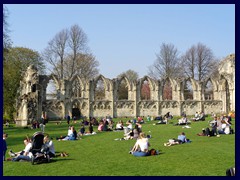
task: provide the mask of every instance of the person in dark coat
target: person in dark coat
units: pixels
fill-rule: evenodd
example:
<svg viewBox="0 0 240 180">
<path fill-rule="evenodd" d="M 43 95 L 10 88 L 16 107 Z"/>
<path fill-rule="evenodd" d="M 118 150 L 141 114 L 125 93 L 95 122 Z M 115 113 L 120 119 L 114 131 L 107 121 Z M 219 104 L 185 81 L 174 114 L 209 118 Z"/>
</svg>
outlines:
<svg viewBox="0 0 240 180">
<path fill-rule="evenodd" d="M 3 161 L 5 161 L 5 156 L 7 149 L 7 145 L 6 140 L 8 136 L 8 134 L 4 133 L 3 134 Z"/>
</svg>

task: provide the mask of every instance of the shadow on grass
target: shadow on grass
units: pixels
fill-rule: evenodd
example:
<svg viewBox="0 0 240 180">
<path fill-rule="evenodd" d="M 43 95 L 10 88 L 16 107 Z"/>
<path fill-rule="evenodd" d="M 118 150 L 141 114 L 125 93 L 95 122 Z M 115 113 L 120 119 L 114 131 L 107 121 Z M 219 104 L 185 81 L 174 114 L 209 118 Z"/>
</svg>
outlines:
<svg viewBox="0 0 240 180">
<path fill-rule="evenodd" d="M 33 165 L 35 166 L 36 165 L 47 164 L 56 163 L 62 161 L 70 160 L 74 160 L 76 159 L 69 158 L 66 158 L 62 159 L 53 159 L 49 162 L 37 162 Z"/>
</svg>

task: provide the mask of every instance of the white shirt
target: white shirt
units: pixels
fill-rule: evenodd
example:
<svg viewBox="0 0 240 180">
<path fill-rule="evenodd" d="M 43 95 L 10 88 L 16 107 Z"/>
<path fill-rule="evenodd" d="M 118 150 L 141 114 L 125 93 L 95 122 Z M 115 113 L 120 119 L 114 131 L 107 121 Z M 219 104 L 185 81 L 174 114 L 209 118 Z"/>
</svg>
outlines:
<svg viewBox="0 0 240 180">
<path fill-rule="evenodd" d="M 127 127 L 127 128 L 132 129 L 133 129 L 132 124 L 129 124 Z"/>
<path fill-rule="evenodd" d="M 72 131 L 70 128 L 68 131 L 68 136 L 69 136 L 74 133 Z"/>
<path fill-rule="evenodd" d="M 195 115 L 195 118 L 198 118 L 199 116 L 199 114 L 197 112 Z"/>
<path fill-rule="evenodd" d="M 136 143 L 136 146 L 137 144 L 140 148 L 142 152 L 146 152 L 148 149 L 149 145 L 148 138 L 144 138 L 142 139 L 138 139 Z"/>
<path fill-rule="evenodd" d="M 29 156 L 31 158 L 33 156 L 31 152 L 30 151 L 31 147 L 32 149 L 32 143 L 28 143 L 23 151 L 28 154 L 26 155 Z"/>
<path fill-rule="evenodd" d="M 47 147 L 48 147 L 50 152 L 54 154 L 55 154 L 55 150 L 52 139 L 51 141 L 46 142 L 45 145 Z"/>
<path fill-rule="evenodd" d="M 230 126 L 227 124 L 222 124 L 222 129 L 223 129 L 225 134 L 230 134 Z"/>
<path fill-rule="evenodd" d="M 122 124 L 121 123 L 117 123 L 116 126 L 117 129 L 121 129 L 122 128 Z"/>
</svg>

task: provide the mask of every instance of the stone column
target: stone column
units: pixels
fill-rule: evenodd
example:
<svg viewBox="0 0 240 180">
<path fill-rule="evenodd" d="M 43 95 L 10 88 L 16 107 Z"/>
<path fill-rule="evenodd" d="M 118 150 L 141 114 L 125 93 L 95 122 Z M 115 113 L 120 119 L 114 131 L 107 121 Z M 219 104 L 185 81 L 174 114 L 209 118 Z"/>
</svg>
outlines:
<svg viewBox="0 0 240 180">
<path fill-rule="evenodd" d="M 114 105 L 115 100 L 114 95 L 114 90 L 113 89 L 115 88 L 111 89 L 110 88 L 111 96 L 111 108 L 112 106 L 111 115 L 109 116 L 114 117 L 115 116 L 114 112 L 115 108 L 115 103 Z"/>
<path fill-rule="evenodd" d="M 134 116 L 137 117 L 138 115 L 138 97 L 137 99 L 138 95 L 137 96 L 138 92 L 138 89 L 137 91 L 138 87 L 136 82 L 133 86 L 133 94 L 134 100 L 133 98 L 134 102 Z"/>
</svg>

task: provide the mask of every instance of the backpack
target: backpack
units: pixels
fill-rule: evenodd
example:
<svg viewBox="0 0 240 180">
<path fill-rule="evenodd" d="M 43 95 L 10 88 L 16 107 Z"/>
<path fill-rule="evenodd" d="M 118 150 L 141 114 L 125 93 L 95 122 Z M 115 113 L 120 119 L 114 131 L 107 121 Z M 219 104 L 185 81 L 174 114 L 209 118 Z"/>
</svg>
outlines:
<svg viewBox="0 0 240 180">
<path fill-rule="evenodd" d="M 149 149 L 149 154 L 150 156 L 155 155 L 157 155 L 157 151 L 155 149 L 151 149 L 150 151 Z"/>
<path fill-rule="evenodd" d="M 211 136 L 211 132 L 209 128 L 207 127 L 205 131 L 206 136 Z"/>
</svg>

